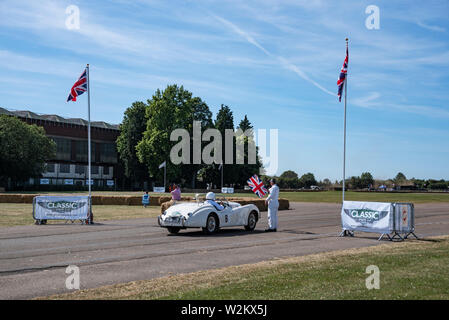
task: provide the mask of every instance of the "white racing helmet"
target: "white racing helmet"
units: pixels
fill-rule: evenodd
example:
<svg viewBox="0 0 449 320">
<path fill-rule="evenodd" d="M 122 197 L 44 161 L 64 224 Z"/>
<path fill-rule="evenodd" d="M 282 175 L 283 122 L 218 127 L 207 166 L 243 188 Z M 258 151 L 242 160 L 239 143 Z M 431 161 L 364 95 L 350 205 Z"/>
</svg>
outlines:
<svg viewBox="0 0 449 320">
<path fill-rule="evenodd" d="M 215 200 L 215 193 L 213 192 L 208 192 L 206 195 L 206 200 Z"/>
</svg>

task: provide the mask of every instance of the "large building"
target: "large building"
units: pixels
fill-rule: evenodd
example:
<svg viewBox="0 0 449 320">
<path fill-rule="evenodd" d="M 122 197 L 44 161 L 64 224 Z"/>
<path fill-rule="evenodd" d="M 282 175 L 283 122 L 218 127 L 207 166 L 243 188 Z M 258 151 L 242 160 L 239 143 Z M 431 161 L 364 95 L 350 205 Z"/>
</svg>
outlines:
<svg viewBox="0 0 449 320">
<path fill-rule="evenodd" d="M 64 118 L 57 115 L 53 115 L 39 114 L 28 111 L 13 111 L 0 108 L 0 114 L 5 114 L 17 117 L 28 124 L 35 124 L 44 128 L 46 135 L 55 141 L 57 149 L 55 158 L 47 160 L 46 170 L 41 177 L 34 177 L 30 179 L 29 184 L 34 186 L 55 185 L 59 185 L 74 186 L 74 188 L 87 186 L 88 180 L 88 121 L 78 118 Z M 118 160 L 116 148 L 116 140 L 119 134 L 119 126 L 103 122 L 91 121 L 91 173 L 93 186 L 97 188 L 114 188 L 117 184 L 117 168 Z"/>
</svg>

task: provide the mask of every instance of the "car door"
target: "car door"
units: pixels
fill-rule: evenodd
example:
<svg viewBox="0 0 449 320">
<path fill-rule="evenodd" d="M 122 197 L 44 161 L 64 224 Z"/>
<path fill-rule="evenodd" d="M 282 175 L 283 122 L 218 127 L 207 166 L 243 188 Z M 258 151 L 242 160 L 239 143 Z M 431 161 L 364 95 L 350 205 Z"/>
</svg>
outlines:
<svg viewBox="0 0 449 320">
<path fill-rule="evenodd" d="M 221 227 L 232 226 L 233 224 L 232 220 L 233 218 L 233 211 L 231 207 L 227 206 L 222 210 L 217 212 L 217 213 L 219 216 L 220 221 L 220 225 Z"/>
</svg>

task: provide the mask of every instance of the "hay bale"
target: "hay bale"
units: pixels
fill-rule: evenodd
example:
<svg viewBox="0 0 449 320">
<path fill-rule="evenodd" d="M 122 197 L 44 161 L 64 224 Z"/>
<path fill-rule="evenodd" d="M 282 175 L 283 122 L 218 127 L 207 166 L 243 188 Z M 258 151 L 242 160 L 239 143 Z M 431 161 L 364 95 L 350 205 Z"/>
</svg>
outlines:
<svg viewBox="0 0 449 320">
<path fill-rule="evenodd" d="M 3 194 L 1 195 L 0 196 L 0 202 L 5 203 L 22 203 L 22 195 L 18 194 Z"/>
<path fill-rule="evenodd" d="M 126 204 L 129 206 L 133 205 L 135 196 L 126 196 L 125 199 Z"/>
<path fill-rule="evenodd" d="M 104 204 L 102 202 L 102 196 L 98 196 L 92 195 L 94 196 L 91 196 L 92 201 L 92 205 L 100 205 Z"/>
<path fill-rule="evenodd" d="M 138 196 L 130 196 L 129 199 L 129 205 L 136 206 L 138 206 L 142 205 L 142 197 Z M 150 204 L 151 202 L 151 196 L 150 198 Z"/>
<path fill-rule="evenodd" d="M 127 203 L 124 197 L 122 196 L 102 196 L 101 199 L 102 197 L 101 201 L 103 205 L 127 205 Z"/>
<path fill-rule="evenodd" d="M 288 210 L 289 208 L 289 200 L 285 199 L 279 199 L 279 210 Z"/>
<path fill-rule="evenodd" d="M 32 204 L 33 202 L 34 197 L 39 195 L 23 194 L 25 195 L 21 195 L 21 203 Z"/>
<path fill-rule="evenodd" d="M 158 200 L 159 204 L 162 205 L 162 203 L 166 202 L 171 200 L 171 196 L 160 196 Z"/>
<path fill-rule="evenodd" d="M 161 205 L 161 214 L 170 207 L 173 203 L 174 202 L 170 200 L 170 201 L 163 202 Z"/>
</svg>

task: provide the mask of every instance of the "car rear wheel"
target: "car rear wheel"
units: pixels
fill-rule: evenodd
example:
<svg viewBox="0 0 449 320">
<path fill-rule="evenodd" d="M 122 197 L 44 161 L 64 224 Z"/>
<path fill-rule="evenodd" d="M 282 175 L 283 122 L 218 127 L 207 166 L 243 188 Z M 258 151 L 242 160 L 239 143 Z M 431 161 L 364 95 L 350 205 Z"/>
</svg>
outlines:
<svg viewBox="0 0 449 320">
<path fill-rule="evenodd" d="M 180 230 L 180 228 L 178 227 L 167 227 L 167 229 L 169 232 L 169 233 L 173 234 L 177 234 Z"/>
<path fill-rule="evenodd" d="M 245 230 L 249 231 L 253 231 L 255 229 L 257 222 L 257 218 L 255 212 L 251 212 L 248 217 L 248 223 L 245 227 Z"/>
<path fill-rule="evenodd" d="M 207 234 L 212 234 L 217 232 L 219 228 L 219 224 L 218 217 L 214 214 L 210 214 L 207 219 L 206 223 L 206 227 L 203 228 L 203 231 Z"/>
</svg>

